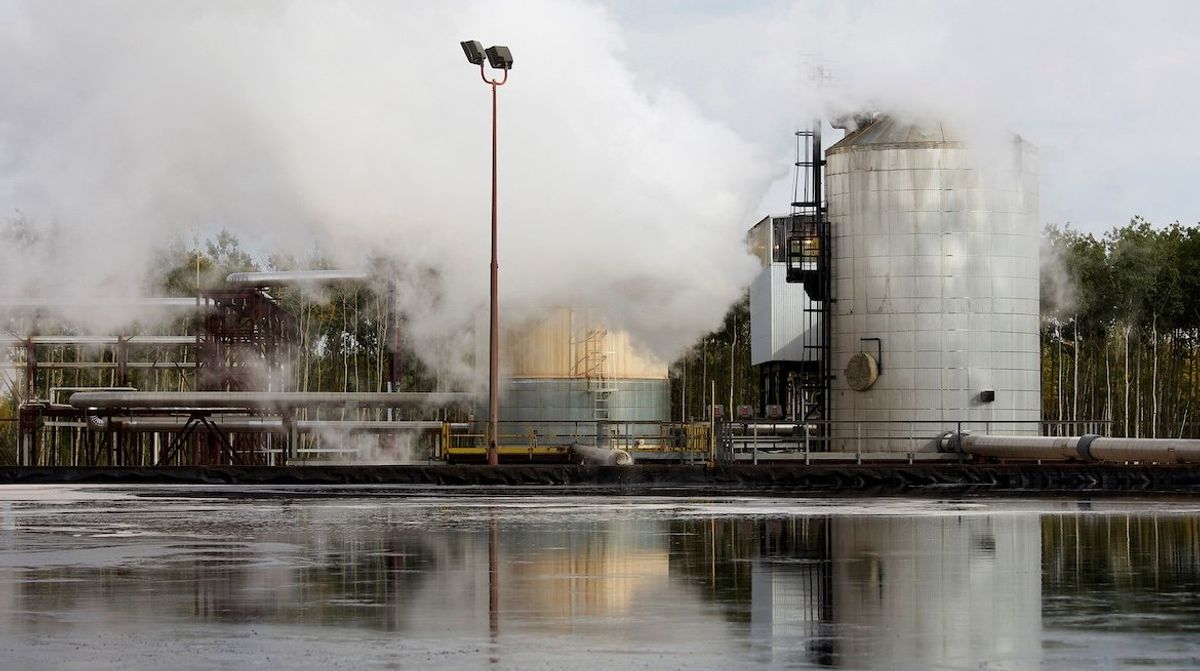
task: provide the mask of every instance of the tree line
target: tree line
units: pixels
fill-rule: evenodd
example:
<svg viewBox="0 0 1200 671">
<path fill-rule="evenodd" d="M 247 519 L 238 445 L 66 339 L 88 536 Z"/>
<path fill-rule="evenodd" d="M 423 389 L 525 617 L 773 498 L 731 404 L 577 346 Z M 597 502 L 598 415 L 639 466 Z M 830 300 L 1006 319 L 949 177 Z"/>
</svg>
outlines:
<svg viewBox="0 0 1200 671">
<path fill-rule="evenodd" d="M 1108 421 L 1113 434 L 1136 437 L 1200 437 L 1200 276 L 1200 227 L 1175 224 L 1158 228 L 1139 217 L 1100 236 L 1054 225 L 1046 229 L 1042 287 L 1042 372 L 1043 416 L 1048 419 Z"/>
</svg>

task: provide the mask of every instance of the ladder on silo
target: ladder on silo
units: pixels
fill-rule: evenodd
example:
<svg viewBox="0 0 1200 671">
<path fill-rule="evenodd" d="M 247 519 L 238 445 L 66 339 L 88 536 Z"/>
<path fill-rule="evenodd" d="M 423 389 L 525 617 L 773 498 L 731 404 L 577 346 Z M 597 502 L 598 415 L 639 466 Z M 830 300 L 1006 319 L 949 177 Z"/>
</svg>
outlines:
<svg viewBox="0 0 1200 671">
<path fill-rule="evenodd" d="M 803 309 L 804 335 L 803 339 L 804 367 L 796 382 L 802 408 L 798 420 L 806 422 L 828 422 L 830 418 L 830 387 L 834 377 L 831 364 L 831 319 L 833 298 L 831 232 L 823 195 L 823 168 L 825 164 L 821 140 L 821 122 L 818 118 L 810 129 L 797 131 L 796 178 L 791 218 L 792 229 L 787 242 L 787 282 L 802 283 L 811 302 Z M 819 444 L 828 441 L 829 426 L 818 424 Z M 828 449 L 822 445 L 818 450 Z"/>
<path fill-rule="evenodd" d="M 592 398 L 593 410 L 593 419 L 602 420 L 610 418 L 610 396 L 615 389 L 612 385 L 606 373 L 608 354 L 603 348 L 608 333 L 606 329 L 588 329 L 585 334 L 584 345 L 584 355 L 581 362 L 582 366 L 577 365 L 577 369 L 581 368 L 586 381 L 587 391 Z"/>
</svg>

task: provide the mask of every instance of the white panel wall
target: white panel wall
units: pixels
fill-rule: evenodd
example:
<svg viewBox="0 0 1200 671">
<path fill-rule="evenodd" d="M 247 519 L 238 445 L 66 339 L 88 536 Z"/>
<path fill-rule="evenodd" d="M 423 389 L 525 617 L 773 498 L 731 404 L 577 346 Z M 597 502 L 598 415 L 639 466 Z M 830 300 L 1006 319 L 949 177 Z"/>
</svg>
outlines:
<svg viewBox="0 0 1200 671">
<path fill-rule="evenodd" d="M 976 169 L 967 151 L 949 142 L 915 146 L 850 146 L 828 153 L 826 185 L 833 239 L 834 313 L 832 355 L 832 418 L 842 424 L 835 428 L 835 450 L 929 451 L 935 448 L 934 439 L 943 431 L 962 427 L 1007 434 L 1036 433 L 1040 415 L 1037 181 L 1035 156 L 1027 144 L 1014 144 L 1024 171 L 1008 176 Z M 849 358 L 859 351 L 875 352 L 876 345 L 861 338 L 882 338 L 882 372 L 876 385 L 864 392 L 850 390 L 842 373 Z M 995 402 L 983 404 L 978 395 L 985 389 L 996 390 Z"/>
<path fill-rule="evenodd" d="M 751 326 L 751 350 L 752 364 L 757 365 L 771 361 L 802 361 L 815 357 L 815 350 L 804 350 L 804 333 L 808 318 L 804 310 L 809 307 L 810 301 L 801 284 L 786 282 L 786 263 L 770 263 L 762 269 L 760 273 L 751 284 L 750 291 Z M 812 336 L 820 334 L 817 327 Z M 811 344 L 818 344 L 820 340 L 812 340 Z"/>
</svg>

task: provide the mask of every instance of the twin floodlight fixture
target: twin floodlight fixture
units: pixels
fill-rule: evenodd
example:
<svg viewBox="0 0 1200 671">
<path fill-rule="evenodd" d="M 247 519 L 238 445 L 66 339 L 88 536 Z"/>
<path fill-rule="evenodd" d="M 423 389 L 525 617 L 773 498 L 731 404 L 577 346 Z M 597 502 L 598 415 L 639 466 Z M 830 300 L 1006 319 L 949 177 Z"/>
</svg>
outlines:
<svg viewBox="0 0 1200 671">
<path fill-rule="evenodd" d="M 513 64 L 513 59 L 509 48 L 505 46 L 494 46 L 484 49 L 479 41 L 461 41 L 462 47 L 468 61 L 475 65 L 482 65 L 485 55 L 492 69 L 509 70 Z"/>
</svg>

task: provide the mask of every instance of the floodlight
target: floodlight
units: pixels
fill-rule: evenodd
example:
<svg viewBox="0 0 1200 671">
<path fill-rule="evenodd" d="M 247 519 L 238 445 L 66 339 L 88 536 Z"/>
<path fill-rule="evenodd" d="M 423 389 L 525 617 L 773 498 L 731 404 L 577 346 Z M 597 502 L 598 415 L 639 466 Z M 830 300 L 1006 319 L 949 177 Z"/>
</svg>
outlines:
<svg viewBox="0 0 1200 671">
<path fill-rule="evenodd" d="M 480 42 L 472 40 L 473 41 L 464 41 L 460 43 L 466 57 L 469 62 L 475 65 L 481 65 L 484 60 L 484 51 Z"/>
<path fill-rule="evenodd" d="M 509 48 L 504 46 L 494 46 L 486 49 L 487 57 L 492 68 L 510 70 L 513 64 L 513 59 Z"/>
</svg>

